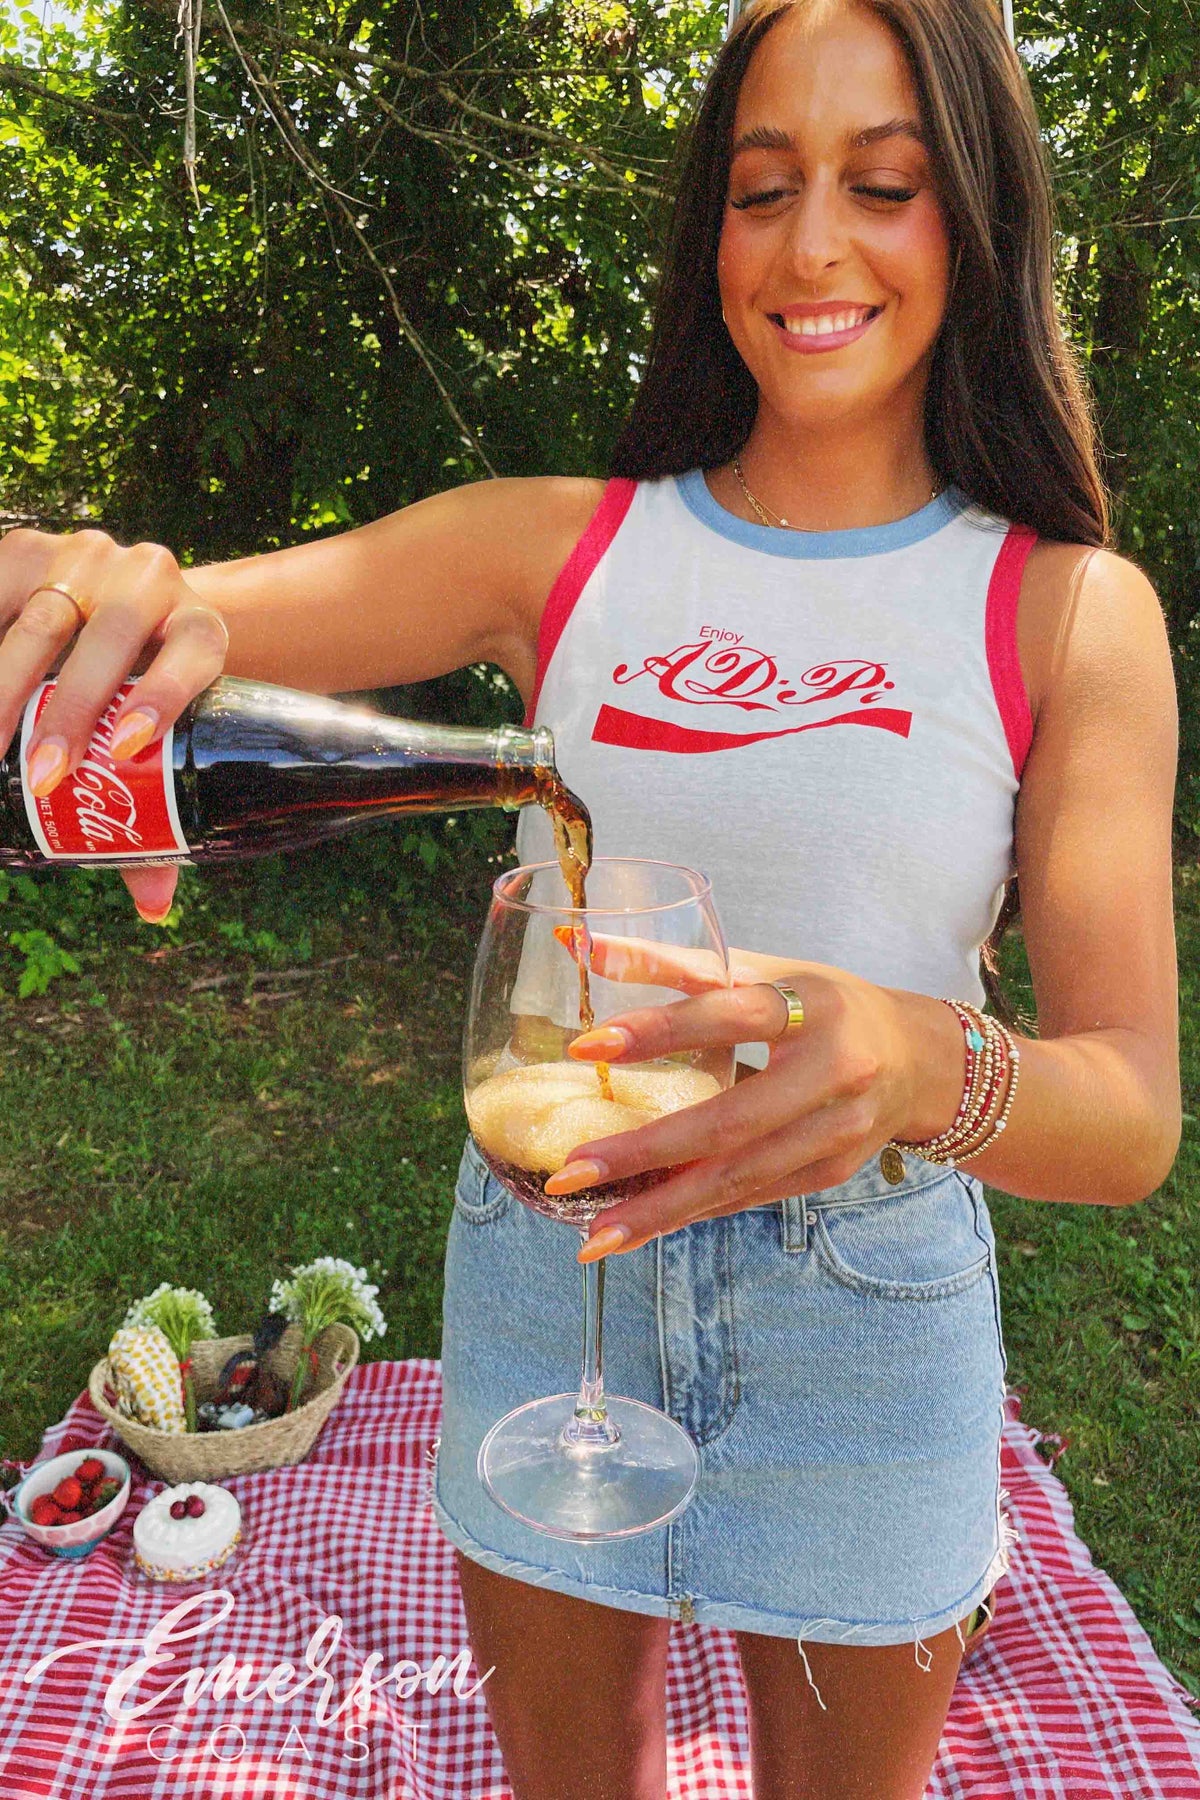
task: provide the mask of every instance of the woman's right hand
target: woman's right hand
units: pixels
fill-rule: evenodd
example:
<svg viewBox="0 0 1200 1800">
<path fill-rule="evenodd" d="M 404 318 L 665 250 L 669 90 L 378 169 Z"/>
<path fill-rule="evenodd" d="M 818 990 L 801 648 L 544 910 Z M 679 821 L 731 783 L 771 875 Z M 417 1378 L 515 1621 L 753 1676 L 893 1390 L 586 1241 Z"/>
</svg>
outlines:
<svg viewBox="0 0 1200 1800">
<path fill-rule="evenodd" d="M 63 537 L 18 527 L 0 540 L 0 757 L 8 751 L 32 692 L 57 667 L 57 686 L 31 735 L 24 776 L 38 796 L 52 792 L 83 760 L 99 720 L 123 682 L 139 667 L 145 669 L 114 721 L 111 753 L 115 761 L 130 758 L 161 737 L 193 699 L 222 673 L 229 637 L 220 614 L 189 587 L 171 551 L 153 544 L 122 547 L 101 531 L 87 530 Z M 130 866 L 120 871 L 143 919 L 159 923 L 170 911 L 178 874 L 176 866 Z"/>
</svg>

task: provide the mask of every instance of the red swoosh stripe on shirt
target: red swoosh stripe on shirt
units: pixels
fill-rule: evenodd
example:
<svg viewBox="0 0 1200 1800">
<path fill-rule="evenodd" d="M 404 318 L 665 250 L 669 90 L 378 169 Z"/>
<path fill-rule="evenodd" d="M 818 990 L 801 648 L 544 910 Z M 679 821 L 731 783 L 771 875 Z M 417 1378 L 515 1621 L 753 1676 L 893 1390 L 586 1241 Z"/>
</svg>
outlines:
<svg viewBox="0 0 1200 1800">
<path fill-rule="evenodd" d="M 592 741 L 628 748 L 690 754 L 715 752 L 840 724 L 859 724 L 884 729 L 907 739 L 912 721 L 912 712 L 895 709 L 861 710 L 777 730 L 746 733 L 729 733 L 698 730 L 653 719 L 604 704 L 599 710 L 592 733 Z"/>
</svg>

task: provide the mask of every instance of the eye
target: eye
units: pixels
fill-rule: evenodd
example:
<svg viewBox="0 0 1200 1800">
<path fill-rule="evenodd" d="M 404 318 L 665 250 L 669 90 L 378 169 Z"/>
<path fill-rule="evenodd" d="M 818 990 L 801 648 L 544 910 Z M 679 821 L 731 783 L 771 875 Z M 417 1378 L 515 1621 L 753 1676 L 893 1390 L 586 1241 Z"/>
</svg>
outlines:
<svg viewBox="0 0 1200 1800">
<path fill-rule="evenodd" d="M 914 199 L 919 189 L 912 188 L 859 184 L 854 188 L 854 192 L 879 201 L 899 204 Z"/>
<path fill-rule="evenodd" d="M 760 205 L 770 204 L 780 199 L 788 197 L 794 190 L 783 188 L 772 188 L 753 193 L 739 200 L 732 200 L 728 203 L 736 210 L 745 210 Z"/>
</svg>

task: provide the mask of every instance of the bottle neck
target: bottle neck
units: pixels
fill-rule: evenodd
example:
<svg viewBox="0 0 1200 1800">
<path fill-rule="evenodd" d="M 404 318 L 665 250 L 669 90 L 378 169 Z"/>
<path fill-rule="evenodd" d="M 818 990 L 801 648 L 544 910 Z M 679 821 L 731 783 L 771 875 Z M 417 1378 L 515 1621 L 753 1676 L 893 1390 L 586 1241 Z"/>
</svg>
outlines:
<svg viewBox="0 0 1200 1800">
<path fill-rule="evenodd" d="M 547 726 L 520 727 L 503 724 L 494 734 L 496 764 L 502 775 L 500 804 L 507 810 L 514 810 L 531 803 L 544 803 L 557 784 L 553 734 Z"/>
</svg>

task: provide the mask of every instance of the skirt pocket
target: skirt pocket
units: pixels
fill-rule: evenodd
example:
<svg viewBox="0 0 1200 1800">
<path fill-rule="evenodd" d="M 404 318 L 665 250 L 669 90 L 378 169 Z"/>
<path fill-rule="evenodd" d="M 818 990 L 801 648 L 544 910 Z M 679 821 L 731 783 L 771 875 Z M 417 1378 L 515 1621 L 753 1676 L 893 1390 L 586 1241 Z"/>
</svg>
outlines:
<svg viewBox="0 0 1200 1800">
<path fill-rule="evenodd" d="M 950 1170 L 945 1176 L 915 1190 L 905 1190 L 860 1204 L 833 1205 L 816 1209 L 814 1241 L 817 1256 L 831 1276 L 847 1288 L 881 1299 L 938 1300 L 963 1292 L 984 1278 L 990 1267 L 990 1244 L 980 1225 L 976 1201 L 969 1185 Z"/>
</svg>

